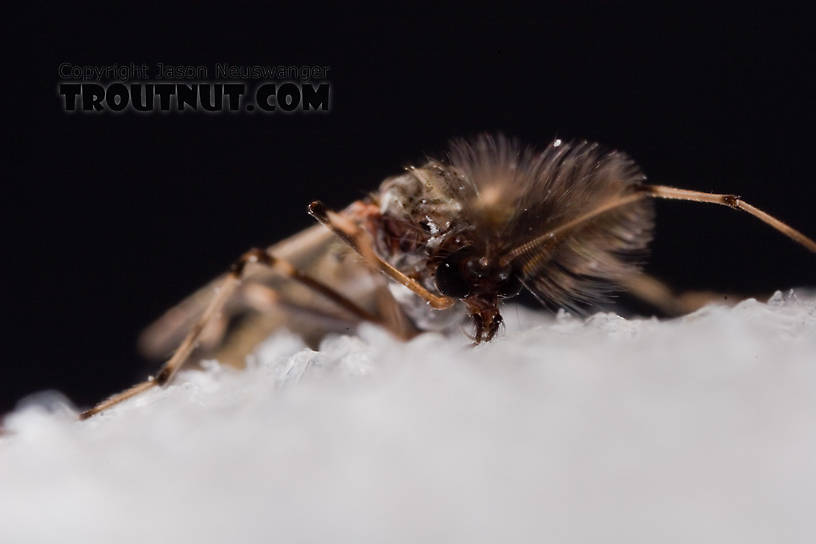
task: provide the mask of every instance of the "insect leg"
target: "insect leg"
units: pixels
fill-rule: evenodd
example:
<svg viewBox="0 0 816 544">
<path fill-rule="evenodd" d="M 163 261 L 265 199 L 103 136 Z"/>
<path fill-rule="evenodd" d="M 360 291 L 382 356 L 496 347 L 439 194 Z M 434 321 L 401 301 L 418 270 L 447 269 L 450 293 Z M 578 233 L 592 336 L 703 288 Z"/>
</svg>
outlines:
<svg viewBox="0 0 816 544">
<path fill-rule="evenodd" d="M 622 287 L 633 296 L 660 310 L 665 314 L 671 316 L 677 316 L 690 313 L 711 302 L 726 303 L 735 303 L 742 299 L 748 297 L 711 291 L 698 291 L 694 290 L 676 293 L 662 281 L 650 275 L 643 273 L 639 273 L 634 275 L 625 277 L 619 280 Z"/>
<path fill-rule="evenodd" d="M 241 309 L 250 311 L 242 314 L 242 318 L 230 328 L 230 334 L 211 352 L 205 357 L 214 359 L 223 365 L 227 365 L 237 368 L 243 368 L 247 361 L 247 356 L 254 352 L 258 345 L 283 326 L 299 336 L 309 345 L 316 345 L 329 332 L 345 333 L 352 329 L 360 322 L 359 318 L 336 308 L 334 304 L 326 305 L 310 298 L 286 298 L 285 287 L 275 288 L 261 283 L 250 281 L 247 275 L 240 290 L 235 296 Z"/>
<path fill-rule="evenodd" d="M 216 293 L 202 314 L 171 357 L 161 368 L 156 376 L 115 395 L 80 414 L 80 419 L 85 419 L 155 386 L 162 386 L 169 382 L 185 362 L 198 343 L 202 333 L 209 323 L 217 316 L 244 276 L 248 264 L 257 263 L 271 268 L 282 275 L 300 283 L 324 296 L 360 319 L 381 324 L 380 320 L 331 287 L 299 271 L 287 261 L 277 258 L 264 250 L 255 248 L 246 252 L 233 264 L 216 289 Z"/>
<path fill-rule="evenodd" d="M 643 185 L 644 190 L 651 196 L 656 198 L 671 199 L 718 204 L 744 211 L 754 216 L 813 252 L 816 252 L 816 241 L 806 236 L 797 230 L 767 213 L 749 204 L 736 195 L 709 193 L 656 185 Z"/>
<path fill-rule="evenodd" d="M 309 204 L 308 211 L 312 216 L 335 233 L 374 267 L 427 301 L 435 309 L 445 309 L 450 307 L 455 303 L 455 299 L 449 297 L 435 295 L 426 289 L 413 279 L 401 272 L 378 256 L 373 250 L 371 242 L 361 228 L 347 218 L 326 208 L 322 202 L 316 201 Z"/>
</svg>

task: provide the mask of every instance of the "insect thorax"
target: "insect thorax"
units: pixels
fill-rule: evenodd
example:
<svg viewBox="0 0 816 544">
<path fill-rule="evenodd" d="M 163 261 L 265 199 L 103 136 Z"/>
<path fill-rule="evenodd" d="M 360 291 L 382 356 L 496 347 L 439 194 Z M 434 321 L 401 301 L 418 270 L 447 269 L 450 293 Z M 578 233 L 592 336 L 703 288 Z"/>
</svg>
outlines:
<svg viewBox="0 0 816 544">
<path fill-rule="evenodd" d="M 450 187 L 455 174 L 450 168 L 432 161 L 420 168 L 409 168 L 404 174 L 384 180 L 374 198 L 378 205 L 381 223 L 378 233 L 374 233 L 378 252 L 395 267 L 423 282 L 427 288 L 436 290 L 432 281 L 428 281 L 435 267 L 433 259 L 440 248 L 451 243 L 453 237 L 464 230 L 457 220 L 462 210 L 462 204 L 450 194 Z"/>
<path fill-rule="evenodd" d="M 450 183 L 455 174 L 447 167 L 432 161 L 420 168 L 408 168 L 405 173 L 386 179 L 375 194 L 371 195 L 365 223 L 375 242 L 375 249 L 382 258 L 433 292 L 438 292 L 434 281 L 435 259 L 441 248 L 454 242 L 454 238 L 464 230 L 457 220 L 461 211 L 461 203 L 450 195 Z M 425 301 L 402 286 L 394 283 L 389 286 L 403 309 L 422 330 L 440 330 L 460 322 L 463 315 L 460 308 L 455 307 L 445 311 L 433 310 Z"/>
</svg>

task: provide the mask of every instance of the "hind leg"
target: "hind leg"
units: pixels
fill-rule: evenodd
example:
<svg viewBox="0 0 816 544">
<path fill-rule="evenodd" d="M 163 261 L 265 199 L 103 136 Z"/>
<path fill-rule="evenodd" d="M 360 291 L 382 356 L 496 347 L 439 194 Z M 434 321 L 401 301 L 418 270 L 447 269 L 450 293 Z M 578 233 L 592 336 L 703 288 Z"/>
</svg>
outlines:
<svg viewBox="0 0 816 544">
<path fill-rule="evenodd" d="M 268 267 L 285 277 L 297 282 L 322 295 L 360 320 L 386 325 L 379 317 L 370 313 L 331 287 L 298 270 L 288 262 L 274 256 L 262 249 L 252 249 L 244 254 L 234 263 L 215 289 L 215 293 L 204 311 L 171 357 L 161 368 L 156 377 L 152 376 L 143 382 L 115 395 L 80 414 L 80 419 L 86 419 L 121 402 L 157 386 L 162 386 L 169 382 L 186 361 L 199 342 L 203 333 L 218 316 L 235 291 L 244 276 L 248 264 L 255 263 Z"/>
<path fill-rule="evenodd" d="M 661 311 L 664 315 L 677 316 L 690 313 L 708 304 L 715 303 L 732 305 L 749 296 L 711 291 L 705 291 L 691 290 L 678 293 L 662 281 L 648 274 L 641 273 L 624 279 L 620 283 L 629 294 Z"/>
</svg>

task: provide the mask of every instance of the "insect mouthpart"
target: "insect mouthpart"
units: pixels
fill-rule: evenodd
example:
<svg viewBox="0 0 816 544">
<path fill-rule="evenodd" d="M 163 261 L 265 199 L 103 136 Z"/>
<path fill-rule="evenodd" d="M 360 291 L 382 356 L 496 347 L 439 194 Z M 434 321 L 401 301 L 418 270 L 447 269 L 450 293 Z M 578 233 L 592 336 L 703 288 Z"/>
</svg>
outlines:
<svg viewBox="0 0 816 544">
<path fill-rule="evenodd" d="M 473 339 L 476 344 L 489 341 L 494 337 L 503 321 L 503 319 L 499 312 L 495 299 L 491 302 L 487 301 L 480 297 L 469 297 L 464 300 L 471 312 L 471 316 L 475 325 L 475 334 Z"/>
<path fill-rule="evenodd" d="M 466 246 L 448 255 L 436 268 L 435 278 L 436 286 L 446 296 L 460 298 L 468 308 L 476 329 L 474 340 L 476 344 L 492 340 L 503 321 L 498 309 L 499 299 L 516 296 L 523 286 L 517 271 L 509 264 L 504 266 L 498 261 L 489 258 L 472 246 Z"/>
</svg>

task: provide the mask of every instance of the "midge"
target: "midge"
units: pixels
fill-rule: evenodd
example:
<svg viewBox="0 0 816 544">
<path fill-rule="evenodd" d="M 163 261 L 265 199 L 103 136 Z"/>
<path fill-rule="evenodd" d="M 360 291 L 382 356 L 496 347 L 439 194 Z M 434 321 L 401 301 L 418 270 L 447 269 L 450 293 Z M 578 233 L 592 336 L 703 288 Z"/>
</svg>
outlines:
<svg viewBox="0 0 816 544">
<path fill-rule="evenodd" d="M 283 324 L 313 339 L 330 330 L 347 330 L 360 321 L 376 322 L 404 340 L 424 331 L 448 328 L 466 318 L 472 322 L 474 343 L 492 340 L 502 323 L 500 301 L 527 289 L 544 304 L 575 309 L 599 304 L 614 288 L 625 289 L 672 314 L 694 310 L 695 301 L 675 296 L 658 281 L 638 272 L 653 230 L 653 197 L 719 204 L 747 212 L 816 253 L 815 241 L 734 195 L 714 194 L 645 183 L 645 176 L 627 154 L 602 149 L 597 143 L 555 141 L 538 152 L 501 136 L 482 135 L 471 141 L 453 141 L 445 160 L 432 160 L 383 181 L 378 190 L 338 212 L 316 201 L 307 210 L 320 223 L 269 248 L 248 250 L 225 274 L 169 311 L 143 334 L 142 345 L 150 355 L 173 354 L 156 375 L 82 413 L 84 419 L 145 390 L 168 383 L 195 350 L 222 360 L 241 359 L 260 341 Z"/>
</svg>

